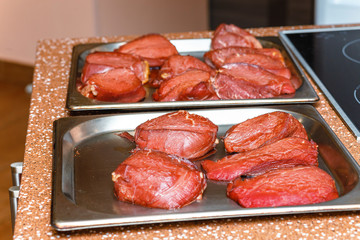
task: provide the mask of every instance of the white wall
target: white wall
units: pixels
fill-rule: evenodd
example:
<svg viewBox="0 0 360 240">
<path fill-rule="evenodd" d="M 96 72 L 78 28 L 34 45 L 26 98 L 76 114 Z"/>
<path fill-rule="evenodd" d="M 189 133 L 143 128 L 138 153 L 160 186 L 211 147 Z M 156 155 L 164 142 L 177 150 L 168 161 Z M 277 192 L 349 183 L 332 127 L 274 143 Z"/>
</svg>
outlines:
<svg viewBox="0 0 360 240">
<path fill-rule="evenodd" d="M 199 31 L 208 29 L 208 9 L 207 0 L 185 0 L 179 1 L 157 0 L 0 0 L 0 60 L 13 61 L 26 64 L 33 64 L 35 59 L 36 42 L 40 39 L 50 38 L 83 37 L 116 35 L 143 34 L 153 32 L 163 33 L 170 32 Z"/>
<path fill-rule="evenodd" d="M 315 24 L 321 25 L 324 24 L 345 24 L 360 23 L 360 0 L 315 0 Z"/>
<path fill-rule="evenodd" d="M 0 0 L 0 59 L 20 62 L 21 63 L 33 64 L 35 56 L 36 41 L 45 38 L 59 38 L 67 36 L 71 37 L 80 36 L 89 36 L 94 35 L 94 5 L 85 0 L 64 0 L 58 1 L 50 0 Z"/>
</svg>

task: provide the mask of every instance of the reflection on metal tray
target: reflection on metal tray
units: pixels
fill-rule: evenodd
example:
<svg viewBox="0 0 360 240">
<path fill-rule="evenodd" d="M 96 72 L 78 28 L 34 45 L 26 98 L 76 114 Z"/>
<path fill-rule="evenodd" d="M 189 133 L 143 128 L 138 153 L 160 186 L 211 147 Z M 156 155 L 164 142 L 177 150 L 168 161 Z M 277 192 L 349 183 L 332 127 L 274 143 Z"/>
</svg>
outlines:
<svg viewBox="0 0 360 240">
<path fill-rule="evenodd" d="M 202 200 L 189 205 L 177 210 L 167 210 L 147 208 L 118 201 L 113 194 L 113 184 L 111 178 L 111 174 L 122 161 L 127 158 L 134 145 L 115 134 L 121 131 L 133 131 L 139 124 L 167 112 L 126 113 L 117 115 L 101 115 L 79 116 L 60 119 L 55 122 L 54 131 L 54 164 L 51 221 L 53 227 L 60 231 L 127 225 L 223 218 L 288 214 L 356 210 L 360 209 L 359 196 L 360 198 L 359 166 L 312 105 L 301 105 L 281 105 L 257 107 L 223 108 L 189 111 L 208 118 L 219 126 L 218 137 L 222 137 L 229 127 L 250 118 L 273 111 L 284 111 L 290 113 L 304 125 L 309 135 L 319 146 L 319 166 L 330 174 L 335 180 L 340 198 L 319 204 L 285 207 L 259 208 L 243 208 L 233 201 L 226 197 L 226 184 L 209 181 Z M 217 153 L 208 158 L 214 160 L 225 156 L 224 146 L 220 143 L 217 147 Z"/>
<path fill-rule="evenodd" d="M 276 48 L 280 50 L 289 66 L 290 70 L 302 81 L 301 87 L 297 90 L 295 94 L 289 95 L 285 95 L 274 98 L 260 99 L 222 100 L 192 101 L 158 102 L 152 100 L 153 88 L 146 87 L 147 95 L 143 101 L 136 103 L 123 103 L 103 102 L 87 98 L 80 94 L 76 88 L 76 84 L 79 80 L 86 56 L 90 53 L 96 51 L 112 51 L 126 42 L 103 44 L 84 44 L 75 46 L 73 50 L 72 61 L 66 104 L 66 108 L 73 112 L 78 111 L 92 111 L 115 110 L 127 111 L 142 110 L 176 109 L 183 108 L 218 107 L 236 106 L 257 105 L 278 104 L 301 103 L 315 103 L 319 98 L 309 82 L 305 74 L 299 71 L 300 67 L 288 55 L 280 40 L 276 37 L 259 37 L 258 39 L 265 48 Z M 176 47 L 179 53 L 183 55 L 191 55 L 203 60 L 203 54 L 210 49 L 211 38 L 203 39 L 192 39 L 170 40 Z"/>
</svg>

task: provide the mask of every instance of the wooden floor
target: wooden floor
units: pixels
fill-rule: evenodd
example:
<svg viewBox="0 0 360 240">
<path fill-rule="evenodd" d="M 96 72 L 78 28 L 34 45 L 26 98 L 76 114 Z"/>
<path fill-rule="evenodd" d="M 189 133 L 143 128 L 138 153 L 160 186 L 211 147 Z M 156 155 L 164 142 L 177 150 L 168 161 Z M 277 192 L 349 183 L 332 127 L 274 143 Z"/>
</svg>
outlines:
<svg viewBox="0 0 360 240">
<path fill-rule="evenodd" d="M 10 163 L 23 161 L 26 134 L 30 100 L 30 95 L 25 92 L 25 88 L 27 84 L 31 83 L 33 69 L 32 67 L 6 63 L 0 61 L 0 145 L 0 229 L 0 239 L 12 239 L 12 234 L 11 217 L 9 201 L 9 195 L 8 190 L 12 185 Z"/>
</svg>

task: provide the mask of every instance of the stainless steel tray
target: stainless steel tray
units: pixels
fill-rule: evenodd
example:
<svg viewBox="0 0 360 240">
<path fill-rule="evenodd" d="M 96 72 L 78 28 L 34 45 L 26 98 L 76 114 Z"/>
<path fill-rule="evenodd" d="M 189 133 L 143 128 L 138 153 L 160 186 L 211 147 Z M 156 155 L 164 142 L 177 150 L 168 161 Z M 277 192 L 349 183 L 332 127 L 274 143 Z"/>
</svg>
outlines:
<svg viewBox="0 0 360 240">
<path fill-rule="evenodd" d="M 318 204 L 286 207 L 260 208 L 243 208 L 233 201 L 226 197 L 226 184 L 208 180 L 208 186 L 204 193 L 203 201 L 193 203 L 179 210 L 166 210 L 146 208 L 118 201 L 113 194 L 113 184 L 111 180 L 111 172 L 128 156 L 133 144 L 116 135 L 119 131 L 133 131 L 136 126 L 147 120 L 158 116 L 167 112 L 126 113 L 115 115 L 99 115 L 70 117 L 57 120 L 54 125 L 54 160 L 52 196 L 51 221 L 52 226 L 59 231 L 63 231 L 92 228 L 142 224 L 223 218 L 323 212 L 354 210 L 360 209 L 360 203 L 359 166 L 319 114 L 314 107 L 308 104 L 299 105 L 284 105 L 256 107 L 228 108 L 189 111 L 209 118 L 219 126 L 219 137 L 224 135 L 225 131 L 232 125 L 262 114 L 278 110 L 290 113 L 302 122 L 310 136 L 319 146 L 319 161 L 320 167 L 332 175 L 335 180 L 340 197 L 335 200 Z M 225 155 L 223 144 L 219 143 L 217 147 L 217 153 L 208 159 L 218 159 Z"/>
<path fill-rule="evenodd" d="M 294 94 L 287 96 L 281 96 L 276 98 L 258 99 L 228 100 L 198 101 L 189 101 L 159 102 L 153 101 L 152 96 L 154 89 L 147 87 L 147 96 L 143 101 L 136 103 L 122 103 L 104 102 L 91 99 L 85 97 L 78 92 L 76 88 L 76 84 L 79 80 L 86 56 L 90 53 L 96 51 L 112 51 L 126 42 L 111 43 L 107 44 L 83 44 L 75 46 L 73 51 L 66 105 L 67 109 L 74 112 L 81 111 L 93 111 L 116 110 L 127 111 L 152 110 L 188 108 L 220 107 L 235 106 L 258 105 L 279 104 L 302 103 L 313 103 L 319 100 L 318 96 L 312 87 L 304 73 L 300 72 L 300 66 L 290 58 L 278 37 L 259 37 L 258 39 L 264 47 L 273 47 L 279 49 L 285 58 L 291 65 L 292 72 L 298 76 L 303 82 L 301 87 Z M 176 47 L 179 53 L 183 55 L 191 55 L 203 60 L 203 54 L 210 49 L 211 39 L 205 38 L 203 39 L 190 39 L 170 40 Z"/>
</svg>

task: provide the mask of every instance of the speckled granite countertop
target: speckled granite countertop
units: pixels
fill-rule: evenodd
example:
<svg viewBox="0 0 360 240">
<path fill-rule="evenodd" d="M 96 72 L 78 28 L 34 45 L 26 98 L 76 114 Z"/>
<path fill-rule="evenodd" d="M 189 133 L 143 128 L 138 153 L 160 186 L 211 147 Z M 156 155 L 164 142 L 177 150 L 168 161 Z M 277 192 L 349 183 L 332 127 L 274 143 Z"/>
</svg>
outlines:
<svg viewBox="0 0 360 240">
<path fill-rule="evenodd" d="M 360 238 L 360 212 L 347 212 L 258 217 L 185 222 L 146 225 L 89 230 L 61 233 L 56 231 L 51 227 L 50 222 L 52 175 L 52 145 L 53 121 L 59 118 L 69 116 L 69 112 L 65 108 L 65 104 L 73 46 L 82 43 L 124 41 L 134 38 L 134 36 L 113 37 L 42 40 L 38 42 L 30 112 L 27 135 L 21 188 L 14 234 L 14 239 L 118 239 L 122 238 L 131 239 L 343 239 Z M 360 161 L 360 145 L 344 125 L 317 87 L 313 85 L 321 100 L 314 105 L 356 160 Z M 298 26 L 296 27 L 249 29 L 251 33 L 257 36 L 275 36 L 279 30 L 311 28 L 315 26 Z M 183 33 L 163 34 L 172 39 L 210 37 L 213 32 L 189 32 Z"/>
</svg>

